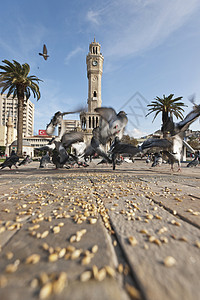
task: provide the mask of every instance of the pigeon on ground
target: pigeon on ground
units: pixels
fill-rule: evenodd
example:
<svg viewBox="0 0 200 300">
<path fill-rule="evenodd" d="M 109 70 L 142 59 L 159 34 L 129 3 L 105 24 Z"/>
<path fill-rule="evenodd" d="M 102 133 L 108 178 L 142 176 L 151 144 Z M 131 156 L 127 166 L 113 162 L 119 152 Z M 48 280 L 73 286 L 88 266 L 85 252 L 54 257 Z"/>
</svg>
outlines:
<svg viewBox="0 0 200 300">
<path fill-rule="evenodd" d="M 68 161 L 69 157 L 67 150 L 72 144 L 78 142 L 83 141 L 83 133 L 81 132 L 72 131 L 67 133 L 66 133 L 62 136 L 61 141 L 54 140 L 54 142 L 56 150 L 53 155 L 52 160 L 53 162 L 56 166 L 56 168 L 60 168 L 64 166 L 64 164 Z"/>
<path fill-rule="evenodd" d="M 6 159 L 2 164 L 0 164 L 1 169 L 5 169 L 3 168 L 8 167 L 11 169 L 13 165 L 17 168 L 18 168 L 17 166 L 18 160 L 19 162 L 19 158 L 14 152 L 10 154 L 12 155 L 11 156 L 7 158 Z"/>
<path fill-rule="evenodd" d="M 44 56 L 43 57 L 46 61 L 49 56 L 48 54 L 47 56 L 47 48 L 45 44 L 43 46 L 43 53 L 39 53 L 40 56 Z"/>
<path fill-rule="evenodd" d="M 199 153 L 198 152 L 195 156 L 195 157 L 192 161 L 187 164 L 187 167 L 197 167 L 200 163 L 200 159 L 199 161 L 200 157 Z"/>
<path fill-rule="evenodd" d="M 171 168 L 173 171 L 173 168 L 174 164 L 177 160 L 178 164 L 179 171 L 180 169 L 181 164 L 180 164 L 182 148 L 182 139 L 178 136 L 180 135 L 177 135 L 173 137 L 169 137 L 169 141 L 168 139 L 161 139 L 157 138 L 149 139 L 143 142 L 144 143 L 140 146 L 141 150 L 143 150 L 153 148 L 164 151 L 163 152 L 163 154 L 165 154 L 168 158 L 171 164 Z M 154 166 L 154 165 L 155 164 L 151 165 Z"/>
<path fill-rule="evenodd" d="M 149 164 L 151 160 L 149 154 L 146 159 L 146 164 Z"/>
<path fill-rule="evenodd" d="M 46 131 L 48 135 L 52 135 L 56 127 L 56 126 L 60 125 L 61 129 L 59 135 L 51 140 L 48 144 L 42 147 L 36 149 L 39 150 L 54 151 L 52 159 L 53 162 L 56 166 L 56 168 L 64 166 L 64 165 L 67 161 L 69 157 L 67 150 L 73 143 L 77 143 L 78 142 L 83 141 L 83 133 L 74 131 L 65 133 L 65 128 L 63 118 L 64 115 L 69 114 L 75 113 L 83 111 L 83 107 L 78 109 L 72 112 L 66 112 L 62 113 L 59 111 L 55 113 L 51 120 L 49 124 L 47 124 Z"/>
<path fill-rule="evenodd" d="M 52 163 L 51 162 L 50 157 L 48 153 L 47 153 L 43 156 L 42 157 L 40 160 L 40 166 L 38 167 L 43 168 L 44 168 L 48 166 L 48 164 Z"/>
<path fill-rule="evenodd" d="M 151 167 L 161 166 L 162 164 L 162 157 L 161 153 L 155 153 L 154 156 L 154 160 Z"/>
</svg>

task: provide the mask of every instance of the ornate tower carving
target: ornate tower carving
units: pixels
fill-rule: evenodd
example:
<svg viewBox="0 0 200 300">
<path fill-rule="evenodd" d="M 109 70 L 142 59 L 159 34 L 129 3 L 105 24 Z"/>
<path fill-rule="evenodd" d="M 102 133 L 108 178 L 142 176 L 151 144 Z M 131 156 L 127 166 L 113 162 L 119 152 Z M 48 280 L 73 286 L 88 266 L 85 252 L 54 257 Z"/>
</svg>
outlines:
<svg viewBox="0 0 200 300">
<path fill-rule="evenodd" d="M 7 124 L 6 122 L 7 132 L 6 144 L 5 155 L 6 153 L 9 157 L 9 146 L 14 140 L 14 135 L 13 137 L 14 133 L 13 130 L 14 126 L 10 112 L 9 111 L 8 117 Z"/>
</svg>

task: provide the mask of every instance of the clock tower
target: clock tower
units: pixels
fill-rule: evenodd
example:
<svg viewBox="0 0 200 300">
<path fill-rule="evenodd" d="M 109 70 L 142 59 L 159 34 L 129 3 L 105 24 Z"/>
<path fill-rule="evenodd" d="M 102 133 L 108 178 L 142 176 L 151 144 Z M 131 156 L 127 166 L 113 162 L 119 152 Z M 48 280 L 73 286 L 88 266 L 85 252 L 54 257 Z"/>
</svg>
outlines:
<svg viewBox="0 0 200 300">
<path fill-rule="evenodd" d="M 102 102 L 101 97 L 101 81 L 103 69 L 103 64 L 104 58 L 102 54 L 100 53 L 100 49 L 101 47 L 99 43 L 98 44 L 94 38 L 94 42 L 91 43 L 89 47 L 89 52 L 86 58 L 87 69 L 88 87 L 88 112 L 94 112 L 94 108 L 101 107 Z"/>
<path fill-rule="evenodd" d="M 100 107 L 102 103 L 101 94 L 101 81 L 103 70 L 103 64 L 104 58 L 100 51 L 101 45 L 95 39 L 89 46 L 89 52 L 86 58 L 87 69 L 88 87 L 88 100 L 87 98 L 88 111 L 80 114 L 81 126 L 85 133 L 84 141 L 90 140 L 92 134 L 92 130 L 98 126 L 99 122 L 99 114 L 95 113 L 95 108 Z"/>
</svg>

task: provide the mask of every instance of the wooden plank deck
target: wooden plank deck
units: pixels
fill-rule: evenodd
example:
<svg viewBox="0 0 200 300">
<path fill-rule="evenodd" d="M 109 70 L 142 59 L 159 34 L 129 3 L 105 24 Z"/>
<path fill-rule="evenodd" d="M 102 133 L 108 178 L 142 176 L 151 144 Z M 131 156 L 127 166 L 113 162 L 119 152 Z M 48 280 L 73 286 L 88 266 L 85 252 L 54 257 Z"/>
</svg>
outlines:
<svg viewBox="0 0 200 300">
<path fill-rule="evenodd" d="M 184 168 L 181 174 L 172 174 L 166 165 L 156 170 L 145 165 L 144 161 L 140 161 L 118 167 L 115 173 L 109 166 L 92 166 L 86 169 L 60 170 L 47 169 L 42 171 L 35 165 L 16 170 L 2 170 L 0 174 L 0 243 L 1 247 L 0 258 L 0 300 L 37 299 L 120 299 L 124 300 L 133 299 L 155 300 L 160 299 L 181 299 L 194 300 L 199 299 L 200 289 L 199 285 L 200 271 L 199 187 L 200 177 L 200 169 L 193 170 Z M 33 254 L 32 263 L 27 263 L 27 259 Z M 174 257 L 170 260 L 166 262 L 166 257 Z M 173 266 L 165 266 L 171 262 Z M 63 274 L 67 273 L 67 280 Z"/>
</svg>

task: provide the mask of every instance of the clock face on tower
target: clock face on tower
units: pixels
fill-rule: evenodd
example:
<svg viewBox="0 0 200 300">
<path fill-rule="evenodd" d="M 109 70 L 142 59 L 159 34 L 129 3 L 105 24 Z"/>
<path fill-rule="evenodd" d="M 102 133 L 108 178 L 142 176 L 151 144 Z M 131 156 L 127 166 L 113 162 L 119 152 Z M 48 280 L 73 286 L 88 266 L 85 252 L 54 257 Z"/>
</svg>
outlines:
<svg viewBox="0 0 200 300">
<path fill-rule="evenodd" d="M 97 66 L 98 63 L 95 59 L 92 63 L 93 66 Z"/>
</svg>

